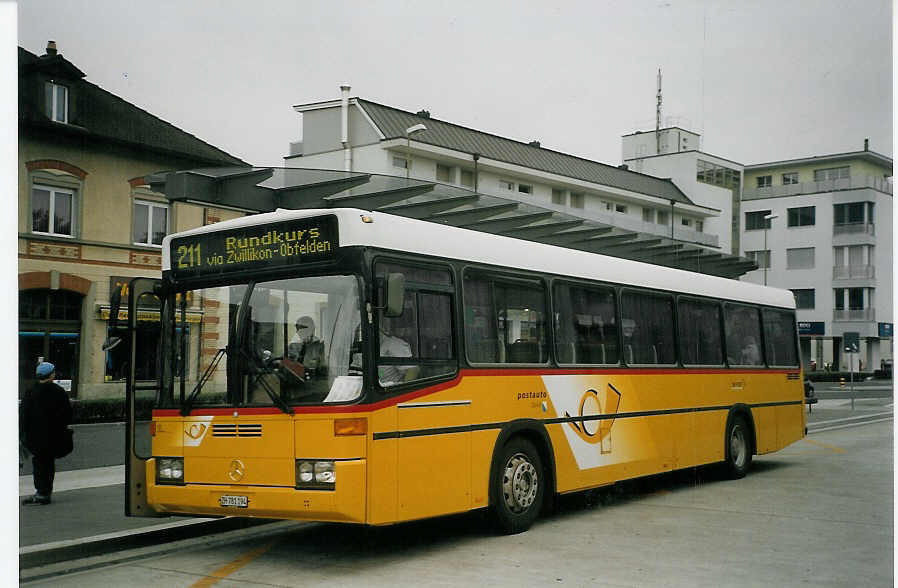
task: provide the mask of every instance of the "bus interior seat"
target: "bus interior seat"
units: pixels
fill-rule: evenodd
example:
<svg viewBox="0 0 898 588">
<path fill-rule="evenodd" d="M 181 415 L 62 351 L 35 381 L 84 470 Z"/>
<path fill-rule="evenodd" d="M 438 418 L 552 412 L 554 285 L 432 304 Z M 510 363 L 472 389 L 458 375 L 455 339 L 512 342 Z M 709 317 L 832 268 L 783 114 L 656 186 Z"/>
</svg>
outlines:
<svg viewBox="0 0 898 588">
<path fill-rule="evenodd" d="M 518 341 L 508 346 L 508 363 L 539 363 L 540 350 L 538 342 Z"/>
</svg>

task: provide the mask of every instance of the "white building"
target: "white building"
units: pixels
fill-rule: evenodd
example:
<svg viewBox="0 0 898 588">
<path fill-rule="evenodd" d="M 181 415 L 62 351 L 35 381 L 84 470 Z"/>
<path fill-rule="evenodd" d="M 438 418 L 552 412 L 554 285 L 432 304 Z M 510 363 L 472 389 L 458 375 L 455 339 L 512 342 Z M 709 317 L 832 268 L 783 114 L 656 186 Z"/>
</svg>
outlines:
<svg viewBox="0 0 898 588">
<path fill-rule="evenodd" d="M 615 228 L 610 234 L 592 238 L 589 250 L 735 278 L 754 267 L 752 262 L 731 253 L 731 198 L 719 197 L 718 192 L 731 192 L 714 187 L 714 194 L 700 193 L 701 203 L 686 195 L 677 182 L 629 169 L 608 165 L 544 148 L 537 141 L 521 142 L 432 118 L 427 111 L 412 113 L 351 96 L 344 85 L 342 99 L 294 106 L 301 115 L 301 141 L 292 144 L 284 165 L 289 167 L 331 169 L 401 176 L 444 184 L 531 205 L 545 210 Z M 721 239 L 716 229 L 726 228 Z"/>
<path fill-rule="evenodd" d="M 697 204 L 720 210 L 719 215 L 705 219 L 702 230 L 718 236 L 720 248 L 735 255 L 740 253 L 740 232 L 739 213 L 743 165 L 701 151 L 701 135 L 678 127 L 669 127 L 654 131 L 636 132 L 622 137 L 622 162 L 632 170 L 662 178 L 669 178 Z M 680 223 L 686 223 L 689 219 L 680 219 Z"/>
<path fill-rule="evenodd" d="M 744 280 L 790 289 L 796 298 L 803 356 L 806 362 L 814 362 L 819 370 L 825 362 L 837 369 L 849 369 L 848 356 L 844 353 L 842 339 L 845 332 L 857 332 L 860 338 L 860 353 L 855 355 L 855 370 L 860 366 L 866 371 L 879 369 L 881 359 L 892 358 L 893 299 L 892 218 L 892 159 L 869 150 L 866 140 L 863 151 L 746 165 L 742 207 L 744 225 L 742 251 L 758 263 L 760 269 L 747 273 Z"/>
</svg>

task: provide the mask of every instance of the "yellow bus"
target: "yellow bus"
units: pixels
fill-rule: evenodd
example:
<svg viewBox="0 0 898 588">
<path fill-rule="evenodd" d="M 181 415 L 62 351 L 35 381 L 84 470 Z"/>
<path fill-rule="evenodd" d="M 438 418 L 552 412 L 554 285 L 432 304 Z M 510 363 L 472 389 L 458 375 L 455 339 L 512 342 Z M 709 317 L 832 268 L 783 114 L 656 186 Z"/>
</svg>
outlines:
<svg viewBox="0 0 898 588">
<path fill-rule="evenodd" d="M 776 451 L 802 438 L 806 431 L 793 295 L 788 291 L 375 212 L 338 208 L 277 211 L 226 221 L 164 238 L 162 280 L 134 279 L 127 294 L 131 367 L 156 360 L 156 382 L 140 381 L 133 371 L 128 381 L 127 515 L 221 515 L 346 522 L 380 525 L 488 508 L 501 529 L 509 534 L 526 530 L 556 495 L 609 485 L 622 480 L 719 462 L 733 478 L 745 476 L 754 455 Z M 151 325 L 161 326 L 161 336 L 150 336 Z M 140 349 L 158 338 L 158 349 Z"/>
</svg>

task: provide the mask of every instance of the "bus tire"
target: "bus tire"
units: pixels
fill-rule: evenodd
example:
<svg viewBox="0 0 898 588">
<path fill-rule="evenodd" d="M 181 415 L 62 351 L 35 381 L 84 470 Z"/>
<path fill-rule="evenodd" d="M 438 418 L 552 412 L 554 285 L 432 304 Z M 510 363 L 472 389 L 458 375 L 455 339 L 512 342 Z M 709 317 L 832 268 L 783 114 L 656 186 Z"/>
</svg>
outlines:
<svg viewBox="0 0 898 588">
<path fill-rule="evenodd" d="M 543 505 L 546 488 L 548 481 L 539 452 L 531 442 L 521 437 L 513 437 L 502 447 L 500 458 L 495 464 L 490 481 L 491 512 L 493 520 L 501 531 L 507 534 L 516 534 L 527 530 L 538 517 Z"/>
<path fill-rule="evenodd" d="M 732 416 L 727 426 L 725 438 L 725 453 L 724 472 L 729 479 L 739 479 L 744 477 L 750 468 L 752 460 L 752 452 L 751 433 L 744 416 Z"/>
</svg>

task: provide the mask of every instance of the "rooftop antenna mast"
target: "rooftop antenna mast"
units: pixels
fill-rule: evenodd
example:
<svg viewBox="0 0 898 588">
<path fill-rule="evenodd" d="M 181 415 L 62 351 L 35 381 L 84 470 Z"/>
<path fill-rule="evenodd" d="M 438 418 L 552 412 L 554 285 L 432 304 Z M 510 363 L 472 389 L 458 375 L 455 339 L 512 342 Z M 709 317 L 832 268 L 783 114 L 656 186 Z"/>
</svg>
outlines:
<svg viewBox="0 0 898 588">
<path fill-rule="evenodd" d="M 660 136 L 661 120 L 662 98 L 662 75 L 661 70 L 659 67 L 657 78 L 657 94 L 656 117 L 656 154 L 660 155 Z"/>
</svg>

